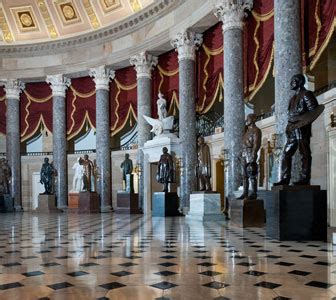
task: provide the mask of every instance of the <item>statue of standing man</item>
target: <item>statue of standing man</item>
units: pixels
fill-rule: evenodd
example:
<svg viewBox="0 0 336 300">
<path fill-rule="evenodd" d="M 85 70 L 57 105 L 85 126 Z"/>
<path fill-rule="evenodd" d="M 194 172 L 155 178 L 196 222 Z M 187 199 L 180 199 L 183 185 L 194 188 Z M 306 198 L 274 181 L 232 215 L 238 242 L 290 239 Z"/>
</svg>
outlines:
<svg viewBox="0 0 336 300">
<path fill-rule="evenodd" d="M 211 175 L 211 161 L 210 150 L 209 146 L 205 143 L 204 138 L 202 136 L 198 138 L 198 157 L 197 170 L 197 174 L 199 182 L 199 190 L 202 191 L 211 191 L 212 189 L 210 181 Z"/>
<path fill-rule="evenodd" d="M 246 123 L 247 129 L 244 135 L 243 140 L 243 145 L 241 162 L 243 181 L 243 194 L 236 199 L 240 199 L 257 200 L 257 183 L 258 167 L 257 160 L 258 156 L 258 152 L 261 146 L 261 130 L 257 127 L 255 123 L 257 118 L 255 114 L 249 114 L 246 118 Z M 252 192 L 249 195 L 249 181 L 251 181 Z"/>
<path fill-rule="evenodd" d="M 81 165 L 82 163 L 84 169 L 83 180 L 83 190 L 86 191 L 91 192 L 92 190 L 92 184 L 91 177 L 93 174 L 94 170 L 94 166 L 92 161 L 90 160 L 88 155 L 86 154 L 85 153 L 84 158 L 81 162 Z"/>
<path fill-rule="evenodd" d="M 159 97 L 157 101 L 157 107 L 159 120 L 162 120 L 166 118 L 167 116 L 167 103 L 165 99 L 163 98 L 163 94 L 159 93 L 158 96 Z"/>
<path fill-rule="evenodd" d="M 174 182 L 175 178 L 175 173 L 173 161 L 173 157 L 168 153 L 168 149 L 165 147 L 163 147 L 162 152 L 163 150 L 163 154 L 162 154 L 158 163 L 158 168 L 156 177 L 158 182 L 163 184 L 164 185 L 163 192 L 168 192 L 168 184 Z"/>
<path fill-rule="evenodd" d="M 123 174 L 123 180 L 125 183 L 125 188 L 126 192 L 130 192 L 130 193 L 134 192 L 133 185 L 133 177 L 132 179 L 133 165 L 132 161 L 129 157 L 129 154 L 126 153 L 125 156 L 125 160 L 121 163 L 120 167 L 122 168 Z"/>
<path fill-rule="evenodd" d="M 48 162 L 50 161 L 49 160 L 46 156 L 46 158 L 44 158 L 44 162 L 41 169 L 40 174 L 40 183 L 44 185 L 45 190 L 44 194 L 52 194 L 53 190 L 53 177 L 55 174 L 55 170 L 52 164 Z"/>
<path fill-rule="evenodd" d="M 3 194 L 8 194 L 10 193 L 9 184 L 10 179 L 12 175 L 11 172 L 11 170 L 7 161 L 4 157 L 3 159 L 0 159 L 0 195 Z"/>
</svg>

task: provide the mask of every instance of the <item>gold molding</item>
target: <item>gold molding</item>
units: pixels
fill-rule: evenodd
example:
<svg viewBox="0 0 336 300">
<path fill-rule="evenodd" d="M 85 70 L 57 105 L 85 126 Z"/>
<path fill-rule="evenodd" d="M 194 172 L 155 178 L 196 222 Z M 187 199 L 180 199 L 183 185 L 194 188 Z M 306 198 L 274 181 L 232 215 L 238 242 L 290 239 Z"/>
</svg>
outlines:
<svg viewBox="0 0 336 300">
<path fill-rule="evenodd" d="M 135 13 L 141 10 L 142 8 L 141 2 L 138 0 L 129 0 L 129 3 L 134 13 L 135 11 Z"/>
<path fill-rule="evenodd" d="M 37 4 L 47 27 L 50 37 L 53 38 L 53 39 L 58 37 L 58 34 L 55 27 L 53 23 L 50 15 L 44 0 L 37 0 Z"/>
<path fill-rule="evenodd" d="M 117 9 L 121 7 L 122 7 L 121 1 L 119 0 L 100 0 L 101 6 L 102 8 L 105 13 L 108 13 Z"/>
<path fill-rule="evenodd" d="M 35 16 L 34 13 L 32 6 L 27 6 L 10 8 L 10 10 L 13 15 L 16 22 L 17 28 L 20 34 L 21 33 L 22 33 L 34 31 L 38 31 L 40 30 Z"/>
<path fill-rule="evenodd" d="M 7 21 L 2 8 L 0 6 L 0 27 L 2 31 L 3 37 L 4 40 L 8 43 L 10 43 L 14 41 L 13 35 L 12 34 L 7 23 Z"/>
<path fill-rule="evenodd" d="M 83 4 L 89 18 L 92 26 L 95 30 L 96 29 L 100 27 L 100 23 L 95 13 L 91 3 L 90 0 L 83 0 Z"/>
<path fill-rule="evenodd" d="M 67 1 L 61 0 L 63 1 L 58 1 L 54 2 L 54 3 L 57 8 L 58 14 L 64 26 L 70 25 L 71 24 L 78 23 L 82 22 L 82 21 L 77 8 L 73 0 L 65 0 Z"/>
</svg>

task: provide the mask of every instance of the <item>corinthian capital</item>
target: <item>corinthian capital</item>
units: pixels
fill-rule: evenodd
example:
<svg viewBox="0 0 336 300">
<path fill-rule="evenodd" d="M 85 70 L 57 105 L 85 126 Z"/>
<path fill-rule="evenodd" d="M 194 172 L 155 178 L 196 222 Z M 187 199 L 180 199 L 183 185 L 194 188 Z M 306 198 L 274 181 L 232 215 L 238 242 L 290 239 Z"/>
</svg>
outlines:
<svg viewBox="0 0 336 300">
<path fill-rule="evenodd" d="M 7 99 L 11 99 L 20 100 L 20 94 L 25 87 L 25 84 L 21 81 L 17 79 L 9 79 L 5 81 L 5 87 L 6 97 Z"/>
<path fill-rule="evenodd" d="M 48 75 L 46 79 L 46 82 L 51 85 L 52 93 L 53 96 L 57 96 L 65 98 L 65 93 L 66 89 L 70 86 L 71 82 L 71 80 L 70 79 L 65 77 L 61 74 L 56 74 L 58 75 Z"/>
<path fill-rule="evenodd" d="M 103 65 L 96 68 L 91 68 L 89 72 L 89 76 L 95 78 L 93 79 L 96 85 L 96 90 L 103 89 L 109 91 L 109 83 L 111 79 L 114 79 L 115 75 L 115 71 L 108 69 Z"/>
<path fill-rule="evenodd" d="M 184 59 L 195 60 L 195 50 L 201 45 L 203 41 L 202 34 L 189 31 L 183 31 L 179 33 L 178 32 L 174 39 L 172 39 L 171 44 L 174 47 L 178 53 L 178 60 L 180 61 Z"/>
<path fill-rule="evenodd" d="M 158 61 L 158 58 L 146 52 L 141 52 L 140 54 L 132 56 L 130 60 L 131 65 L 135 66 L 135 67 L 137 74 L 137 78 L 151 78 L 151 75 L 153 67 L 157 65 Z"/>
<path fill-rule="evenodd" d="M 244 19 L 247 15 L 247 11 L 251 10 L 253 6 L 253 0 L 220 0 L 216 5 L 214 10 L 214 14 L 222 21 L 223 25 L 223 32 L 232 29 L 238 29 L 243 30 Z"/>
</svg>

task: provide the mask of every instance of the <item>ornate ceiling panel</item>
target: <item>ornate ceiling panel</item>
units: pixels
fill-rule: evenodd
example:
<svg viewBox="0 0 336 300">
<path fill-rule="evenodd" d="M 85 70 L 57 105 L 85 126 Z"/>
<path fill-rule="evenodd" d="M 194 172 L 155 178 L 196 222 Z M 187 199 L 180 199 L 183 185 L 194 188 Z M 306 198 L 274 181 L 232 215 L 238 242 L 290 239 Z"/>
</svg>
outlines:
<svg viewBox="0 0 336 300">
<path fill-rule="evenodd" d="M 0 45 L 43 42 L 47 41 L 75 36 L 108 26 L 121 20 L 141 10 L 154 2 L 154 0 L 0 0 Z"/>
</svg>

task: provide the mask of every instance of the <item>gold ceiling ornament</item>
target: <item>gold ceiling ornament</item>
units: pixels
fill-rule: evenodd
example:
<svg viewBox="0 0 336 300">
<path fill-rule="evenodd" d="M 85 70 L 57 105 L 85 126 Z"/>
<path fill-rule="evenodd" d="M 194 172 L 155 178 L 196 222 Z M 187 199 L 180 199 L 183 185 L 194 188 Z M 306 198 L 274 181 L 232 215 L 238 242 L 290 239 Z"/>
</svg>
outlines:
<svg viewBox="0 0 336 300">
<path fill-rule="evenodd" d="M 75 16 L 75 12 L 72 6 L 65 4 L 67 5 L 63 5 L 62 8 L 63 16 L 64 14 L 65 18 L 70 20 L 74 18 Z"/>
<path fill-rule="evenodd" d="M 101 5 L 105 13 L 110 12 L 122 6 L 120 0 L 100 0 Z"/>
<path fill-rule="evenodd" d="M 19 14 L 19 16 L 21 23 L 24 27 L 29 27 L 33 26 L 33 21 L 31 17 L 28 13 L 22 12 L 24 13 Z"/>
<path fill-rule="evenodd" d="M 55 1 L 54 3 L 58 11 L 59 15 L 60 16 L 64 26 L 80 22 L 81 20 L 77 11 L 75 2 L 72 0 L 69 0 L 65 1 Z"/>
<path fill-rule="evenodd" d="M 84 7 L 89 17 L 91 24 L 94 29 L 96 29 L 100 27 L 100 24 L 98 19 L 95 13 L 91 3 L 90 0 L 83 0 Z"/>
<path fill-rule="evenodd" d="M 130 5 L 133 11 L 136 12 L 140 11 L 142 8 L 141 2 L 138 0 L 129 0 Z"/>
<path fill-rule="evenodd" d="M 58 35 L 55 27 L 53 23 L 50 15 L 44 0 L 37 0 L 37 2 L 39 9 L 47 27 L 50 37 L 54 39 L 55 37 L 56 39 Z"/>
<path fill-rule="evenodd" d="M 0 27 L 2 31 L 3 37 L 4 40 L 8 43 L 10 43 L 14 41 L 13 37 L 8 25 L 2 8 L 0 8 Z"/>
<path fill-rule="evenodd" d="M 20 34 L 21 33 L 22 33 L 34 31 L 38 31 L 39 29 L 38 25 L 35 18 L 32 6 L 28 5 L 30 6 L 20 7 L 11 7 L 10 10 L 16 22 L 17 28 Z"/>
</svg>

